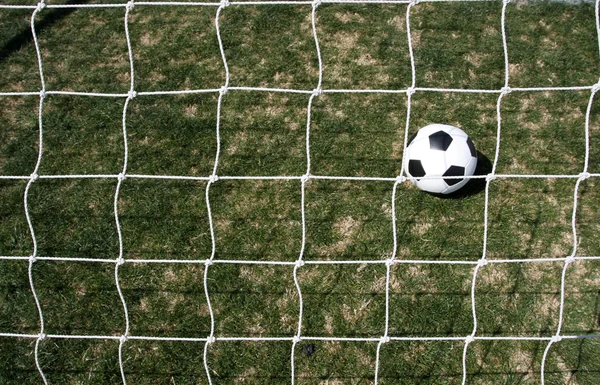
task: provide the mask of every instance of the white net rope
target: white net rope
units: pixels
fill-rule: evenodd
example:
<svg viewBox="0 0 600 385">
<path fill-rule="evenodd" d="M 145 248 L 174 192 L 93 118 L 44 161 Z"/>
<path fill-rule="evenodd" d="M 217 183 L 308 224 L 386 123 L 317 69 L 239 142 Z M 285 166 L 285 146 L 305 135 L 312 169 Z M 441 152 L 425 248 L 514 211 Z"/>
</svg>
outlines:
<svg viewBox="0 0 600 385">
<path fill-rule="evenodd" d="M 0 260 L 23 260 L 29 262 L 28 279 L 39 317 L 39 330 L 38 334 L 0 333 L 0 337 L 36 339 L 34 354 L 37 369 L 44 383 L 48 384 L 38 356 L 40 342 L 47 338 L 62 339 L 119 340 L 118 359 L 123 384 L 128 383 L 123 358 L 123 346 L 130 340 L 197 342 L 204 343 L 204 366 L 208 382 L 212 384 L 208 360 L 209 346 L 219 341 L 292 341 L 290 362 L 291 368 L 291 384 L 295 383 L 295 346 L 301 341 L 340 341 L 377 343 L 374 379 L 376 385 L 379 380 L 381 346 L 391 341 L 454 341 L 463 343 L 462 364 L 462 384 L 467 381 L 467 354 L 471 343 L 478 340 L 531 341 L 547 342 L 541 362 L 541 383 L 545 384 L 545 367 L 548 354 L 553 344 L 566 339 L 600 338 L 600 335 L 567 335 L 562 333 L 563 317 L 565 302 L 565 277 L 570 265 L 577 260 L 600 260 L 600 256 L 578 256 L 577 215 L 578 195 L 581 182 L 600 175 L 588 172 L 590 145 L 590 116 L 595 96 L 600 89 L 600 82 L 586 86 L 562 87 L 534 87 L 522 88 L 510 87 L 506 22 L 506 8 L 511 0 L 502 0 L 501 26 L 504 60 L 504 86 L 500 89 L 454 89 L 417 87 L 416 68 L 411 35 L 411 9 L 420 2 L 476 1 L 486 0 L 338 0 L 294 1 L 202 2 L 129 2 L 122 4 L 86 4 L 50 5 L 43 0 L 36 5 L 0 5 L 0 9 L 31 9 L 31 31 L 37 55 L 41 89 L 35 92 L 1 92 L 0 97 L 39 95 L 38 121 L 39 127 L 39 143 L 37 161 L 31 175 L 0 176 L 4 180 L 26 180 L 24 207 L 33 245 L 32 255 L 26 256 L 0 256 Z M 397 233 L 396 200 L 398 186 L 409 181 L 405 175 L 387 178 L 316 175 L 311 174 L 311 150 L 310 146 L 311 112 L 314 99 L 325 93 L 388 93 L 405 94 L 408 99 L 404 143 L 405 151 L 410 126 L 412 97 L 418 92 L 497 94 L 496 112 L 497 118 L 496 146 L 492 169 L 489 174 L 471 177 L 485 179 L 485 194 L 483 248 L 479 261 L 397 259 L 398 241 Z M 378 4 L 406 4 L 406 24 L 412 78 L 411 87 L 396 90 L 378 89 L 322 89 L 323 65 L 316 25 L 316 15 L 319 5 L 324 3 Z M 312 31 L 318 59 L 318 81 L 313 90 L 233 86 L 229 86 L 230 74 L 219 25 L 221 12 L 227 7 L 250 5 L 312 5 L 311 17 Z M 134 6 L 192 6 L 216 8 L 215 26 L 226 81 L 221 88 L 172 91 L 136 92 L 133 53 L 129 29 L 129 16 Z M 47 90 L 43 70 L 43 62 L 36 32 L 35 18 L 42 11 L 55 8 L 121 8 L 125 9 L 124 22 L 130 69 L 130 88 L 127 94 L 97 93 Z M 220 130 L 222 101 L 229 91 L 250 91 L 303 94 L 309 95 L 306 126 L 306 174 L 297 176 L 247 176 L 217 175 L 221 145 Z M 163 175 L 128 174 L 127 112 L 129 104 L 133 98 L 153 95 L 197 94 L 199 93 L 218 93 L 216 128 L 216 152 L 212 174 L 206 177 Z M 300 183 L 302 235 L 301 249 L 295 262 L 215 259 L 217 247 L 209 196 L 211 186 L 221 180 L 296 180 Z M 511 92 L 558 92 L 563 91 L 585 91 L 590 93 L 585 116 L 585 153 L 584 166 L 580 174 L 517 175 L 496 173 L 500 150 L 502 127 L 501 109 L 503 98 Z M 127 178 L 174 180 L 198 180 L 207 182 L 205 193 L 212 247 L 210 257 L 205 260 L 151 259 L 124 259 L 123 237 L 119 220 L 118 200 L 122 185 Z M 377 181 L 394 183 L 391 198 L 393 253 L 387 260 L 304 260 L 306 240 L 306 185 L 311 179 L 332 180 Z M 491 182 L 500 178 L 550 178 L 575 180 L 571 226 L 573 245 L 570 255 L 560 258 L 510 259 L 487 259 L 489 198 Z M 39 179 L 113 179 L 118 181 L 114 197 L 114 213 L 119 245 L 119 255 L 114 259 L 39 256 L 36 236 L 28 205 L 29 189 Z M 73 95 L 123 99 L 122 126 L 124 142 L 123 169 L 118 175 L 38 175 L 43 153 L 43 115 L 44 101 L 47 95 Z M 221 337 L 215 335 L 215 319 L 208 288 L 209 271 L 212 264 L 243 264 L 288 266 L 293 269 L 293 277 L 299 300 L 299 311 L 296 334 L 292 337 Z M 303 310 L 303 297 L 297 271 L 305 265 L 332 265 L 336 264 L 378 264 L 386 266 L 385 296 L 385 327 L 380 335 L 367 338 L 310 336 L 302 334 Z M 209 336 L 194 338 L 131 335 L 128 309 L 119 281 L 119 268 L 127 263 L 190 264 L 204 264 L 204 291 L 210 315 L 210 331 Z M 552 263 L 563 262 L 561 279 L 559 312 L 556 331 L 552 337 L 534 336 L 477 336 L 477 280 L 480 269 L 487 264 L 534 263 Z M 469 265 L 473 267 L 471 290 L 472 332 L 467 336 L 403 337 L 389 335 L 390 313 L 390 271 L 394 264 Z M 32 273 L 32 267 L 36 261 L 58 261 L 114 264 L 114 280 L 123 309 L 125 322 L 122 335 L 75 335 L 45 334 L 44 314 L 38 298 Z M 596 30 L 600 54 L 600 0 L 595 1 Z M 406 161 L 403 156 L 402 171 Z"/>
</svg>

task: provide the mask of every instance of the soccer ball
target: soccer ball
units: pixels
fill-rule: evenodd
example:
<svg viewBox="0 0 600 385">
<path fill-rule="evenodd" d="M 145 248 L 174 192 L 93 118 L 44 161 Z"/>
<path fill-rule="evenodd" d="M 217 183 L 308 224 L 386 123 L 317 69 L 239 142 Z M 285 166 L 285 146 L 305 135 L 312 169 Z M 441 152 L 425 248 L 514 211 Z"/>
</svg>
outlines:
<svg viewBox="0 0 600 385">
<path fill-rule="evenodd" d="M 407 146 L 406 153 L 407 160 L 405 164 L 406 172 L 415 186 L 424 191 L 441 194 L 448 194 L 456 191 L 465 185 L 469 179 L 465 178 L 444 179 L 439 177 L 460 176 L 473 176 L 477 163 L 477 153 L 471 140 L 465 132 L 454 126 L 442 124 L 431 124 L 420 129 L 410 140 Z"/>
</svg>

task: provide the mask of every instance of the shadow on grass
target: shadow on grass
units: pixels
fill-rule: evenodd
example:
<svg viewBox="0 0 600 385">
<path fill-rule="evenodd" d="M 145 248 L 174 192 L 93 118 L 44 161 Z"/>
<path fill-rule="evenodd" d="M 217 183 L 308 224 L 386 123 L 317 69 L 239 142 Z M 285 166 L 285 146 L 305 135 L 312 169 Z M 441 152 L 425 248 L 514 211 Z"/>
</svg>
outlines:
<svg viewBox="0 0 600 385">
<path fill-rule="evenodd" d="M 479 178 L 475 179 L 471 179 L 465 186 L 453 193 L 449 194 L 430 194 L 443 199 L 462 199 L 481 193 L 486 188 L 486 180 L 483 178 Z M 474 173 L 477 176 L 489 174 L 492 170 L 493 167 L 491 162 L 488 157 L 479 151 L 477 151 L 477 156 L 478 160 L 476 169 Z"/>
<path fill-rule="evenodd" d="M 28 28 L 23 30 L 7 42 L 0 49 L 0 63 L 7 59 L 8 57 L 17 52 L 25 46 L 34 42 L 32 33 L 30 28 Z M 39 35 L 44 29 L 49 27 L 68 16 L 79 8 L 59 8 L 57 9 L 51 9 L 40 13 L 41 17 L 40 21 L 35 23 L 36 33 Z M 64 5 L 85 4 L 89 2 L 89 0 L 67 0 Z"/>
</svg>

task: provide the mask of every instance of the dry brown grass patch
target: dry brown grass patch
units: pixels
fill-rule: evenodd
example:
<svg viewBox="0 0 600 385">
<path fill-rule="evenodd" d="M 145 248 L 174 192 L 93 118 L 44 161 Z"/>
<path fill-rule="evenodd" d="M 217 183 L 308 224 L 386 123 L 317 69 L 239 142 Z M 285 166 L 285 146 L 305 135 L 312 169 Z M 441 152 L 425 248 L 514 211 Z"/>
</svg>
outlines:
<svg viewBox="0 0 600 385">
<path fill-rule="evenodd" d="M 347 216 L 341 218 L 334 222 L 333 227 L 340 239 L 336 242 L 330 245 L 325 245 L 317 248 L 318 253 L 323 256 L 327 256 L 333 254 L 343 253 L 352 242 L 355 234 L 360 230 L 361 222 L 351 216 Z"/>
</svg>

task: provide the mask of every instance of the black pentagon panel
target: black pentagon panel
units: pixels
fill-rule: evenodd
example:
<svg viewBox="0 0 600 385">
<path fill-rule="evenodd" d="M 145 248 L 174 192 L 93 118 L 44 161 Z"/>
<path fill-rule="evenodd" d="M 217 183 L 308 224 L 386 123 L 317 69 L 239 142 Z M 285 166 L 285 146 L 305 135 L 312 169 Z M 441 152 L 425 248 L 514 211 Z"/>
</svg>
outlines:
<svg viewBox="0 0 600 385">
<path fill-rule="evenodd" d="M 446 151 L 452 142 L 453 140 L 451 136 L 447 133 L 443 131 L 439 131 L 434 133 L 429 136 L 430 149 L 435 150 Z"/>
<path fill-rule="evenodd" d="M 466 142 L 468 146 L 472 157 L 477 157 L 477 153 L 474 145 L 470 138 L 467 138 L 467 142 Z"/>
<path fill-rule="evenodd" d="M 444 177 L 453 176 L 464 176 L 465 174 L 465 169 L 464 167 L 456 166 L 450 166 L 443 175 Z M 464 179 L 445 179 L 445 181 L 447 185 L 452 186 L 462 181 Z"/>
<path fill-rule="evenodd" d="M 409 160 L 408 169 L 411 176 L 417 178 L 426 176 L 425 175 L 425 171 L 420 160 L 411 160 L 413 159 Z"/>
</svg>

